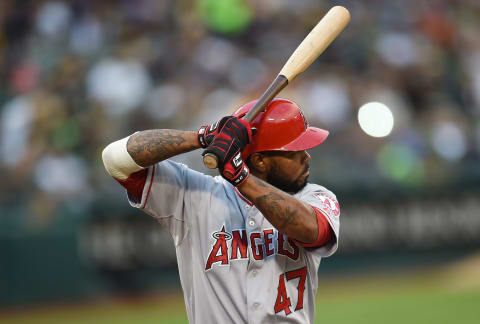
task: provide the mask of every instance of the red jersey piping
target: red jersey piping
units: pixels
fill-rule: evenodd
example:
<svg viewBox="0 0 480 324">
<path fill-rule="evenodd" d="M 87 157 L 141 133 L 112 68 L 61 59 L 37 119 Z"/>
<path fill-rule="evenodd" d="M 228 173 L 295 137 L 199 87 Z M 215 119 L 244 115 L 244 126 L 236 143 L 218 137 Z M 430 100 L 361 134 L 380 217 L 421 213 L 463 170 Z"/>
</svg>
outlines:
<svg viewBox="0 0 480 324">
<path fill-rule="evenodd" d="M 151 169 L 152 170 L 151 173 L 150 182 L 146 195 L 145 200 L 141 207 L 139 208 L 143 209 L 146 205 L 147 201 L 148 200 L 151 189 L 153 183 L 155 172 L 155 165 L 153 165 Z"/>
</svg>

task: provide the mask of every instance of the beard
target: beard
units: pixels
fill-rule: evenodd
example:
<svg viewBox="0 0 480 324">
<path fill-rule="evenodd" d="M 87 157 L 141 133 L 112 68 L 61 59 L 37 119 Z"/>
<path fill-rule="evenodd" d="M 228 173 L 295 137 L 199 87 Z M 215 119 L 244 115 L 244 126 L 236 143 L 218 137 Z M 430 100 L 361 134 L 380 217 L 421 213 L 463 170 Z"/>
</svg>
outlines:
<svg viewBox="0 0 480 324">
<path fill-rule="evenodd" d="M 308 176 L 303 179 L 302 176 L 309 168 L 307 164 L 304 171 L 297 179 L 293 180 L 288 180 L 288 177 L 280 173 L 277 167 L 275 166 L 272 167 L 267 175 L 266 179 L 268 183 L 285 192 L 292 193 L 296 193 L 302 190 L 307 184 Z"/>
</svg>

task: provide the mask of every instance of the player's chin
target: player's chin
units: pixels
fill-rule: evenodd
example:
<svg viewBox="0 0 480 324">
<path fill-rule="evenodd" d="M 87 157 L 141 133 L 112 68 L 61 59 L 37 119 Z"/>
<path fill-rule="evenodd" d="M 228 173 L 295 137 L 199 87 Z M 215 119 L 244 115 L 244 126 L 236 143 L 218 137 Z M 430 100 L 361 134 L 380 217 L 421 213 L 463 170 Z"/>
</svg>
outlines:
<svg viewBox="0 0 480 324">
<path fill-rule="evenodd" d="M 292 192 L 296 193 L 300 191 L 306 186 L 308 178 L 308 174 L 307 176 L 302 176 L 300 177 L 294 182 L 289 186 L 289 190 L 286 191 L 291 192 Z"/>
<path fill-rule="evenodd" d="M 304 177 L 306 178 L 300 179 L 299 184 L 298 182 L 299 189 L 303 189 L 305 187 L 308 182 L 308 176 Z"/>
<path fill-rule="evenodd" d="M 289 179 L 285 176 L 279 176 L 276 172 L 272 172 L 267 175 L 267 182 L 276 187 L 286 192 L 293 193 L 297 193 L 305 187 L 307 183 L 308 175 L 307 170 L 297 177 L 293 179 Z"/>
<path fill-rule="evenodd" d="M 296 183 L 297 181 L 298 185 L 304 187 L 306 184 L 308 180 L 310 172 L 309 173 L 309 169 L 308 169 L 298 177 Z"/>
</svg>

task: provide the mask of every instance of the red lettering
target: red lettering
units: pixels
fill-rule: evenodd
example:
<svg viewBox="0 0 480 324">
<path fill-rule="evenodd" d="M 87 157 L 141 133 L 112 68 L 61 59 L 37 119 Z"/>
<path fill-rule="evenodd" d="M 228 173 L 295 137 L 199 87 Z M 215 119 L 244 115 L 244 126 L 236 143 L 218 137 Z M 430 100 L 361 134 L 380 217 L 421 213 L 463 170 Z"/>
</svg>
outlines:
<svg viewBox="0 0 480 324">
<path fill-rule="evenodd" d="M 295 311 L 298 310 L 303 309 L 303 299 L 305 287 L 306 276 L 307 272 L 306 267 L 305 267 L 291 271 L 285 273 L 287 281 L 288 281 L 295 278 L 300 278 L 299 281 L 297 288 L 298 292 L 297 304 L 295 310 Z"/>
<path fill-rule="evenodd" d="M 216 238 L 217 240 L 211 251 L 207 261 L 206 268 L 206 270 L 209 270 L 212 266 L 213 263 L 220 262 L 224 265 L 224 264 L 228 264 L 227 244 L 226 241 L 226 234 L 224 234 L 225 229 L 226 228 L 222 227 L 221 231 L 215 233 L 217 237 Z M 220 251 L 220 255 L 217 255 L 219 252 Z"/>
<path fill-rule="evenodd" d="M 293 250 L 293 253 L 290 253 L 289 251 L 289 257 L 294 260 L 297 260 L 299 256 L 299 248 L 292 239 L 288 239 L 288 241 Z"/>
<path fill-rule="evenodd" d="M 284 274 L 281 274 L 279 278 L 279 282 L 277 290 L 277 296 L 274 308 L 275 313 L 278 313 L 285 310 L 285 314 L 288 315 L 291 313 L 290 306 L 291 304 L 290 299 L 291 298 L 287 297 L 287 294 L 285 286 Z"/>
<path fill-rule="evenodd" d="M 277 247 L 278 254 L 287 255 L 287 253 L 288 251 L 284 249 L 284 235 L 282 233 L 278 232 L 278 236 Z"/>
<path fill-rule="evenodd" d="M 247 237 L 246 230 L 242 230 L 241 232 L 237 230 L 234 230 L 232 234 L 233 234 L 233 236 L 231 248 L 231 259 L 237 259 L 237 252 L 240 251 L 240 258 L 247 258 Z"/>
<path fill-rule="evenodd" d="M 285 249 L 284 244 L 284 234 L 283 234 L 279 232 L 278 235 L 278 254 L 281 254 L 286 256 L 294 260 L 297 260 L 299 256 L 299 249 L 298 247 L 293 240 L 289 239 L 288 238 L 288 242 L 290 246 L 293 250 L 293 252 L 292 253 L 289 249 Z"/>
<path fill-rule="evenodd" d="M 257 250 L 257 246 L 255 240 L 256 238 L 260 239 L 261 238 L 261 234 L 259 233 L 252 233 L 250 236 L 251 249 L 252 249 L 253 256 L 255 260 L 262 260 L 264 256 L 262 246 L 258 246 L 258 253 Z"/>
<path fill-rule="evenodd" d="M 273 254 L 274 252 L 274 250 L 270 248 L 270 244 L 272 243 L 272 238 L 268 237 L 271 236 L 273 236 L 273 229 L 267 229 L 269 230 L 264 230 L 264 242 L 265 246 L 266 256 L 269 256 Z"/>
</svg>

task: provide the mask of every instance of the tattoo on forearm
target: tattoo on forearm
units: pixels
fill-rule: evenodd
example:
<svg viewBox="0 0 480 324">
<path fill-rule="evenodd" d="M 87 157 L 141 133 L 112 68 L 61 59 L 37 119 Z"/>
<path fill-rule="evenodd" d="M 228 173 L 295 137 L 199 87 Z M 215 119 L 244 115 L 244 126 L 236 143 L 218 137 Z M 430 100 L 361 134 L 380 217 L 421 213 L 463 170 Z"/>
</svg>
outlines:
<svg viewBox="0 0 480 324">
<path fill-rule="evenodd" d="M 256 206 L 261 210 L 266 212 L 267 214 L 275 217 L 278 223 L 279 230 L 283 230 L 287 227 L 293 225 L 298 225 L 296 217 L 297 211 L 293 209 L 288 206 L 283 206 L 285 199 L 280 194 L 273 192 L 259 197 L 255 200 Z"/>
<path fill-rule="evenodd" d="M 283 228 L 289 225 L 298 225 L 297 218 L 296 220 L 296 215 L 297 211 L 292 209 L 291 208 L 287 206 L 282 216 L 283 223 L 280 226 Z"/>
<path fill-rule="evenodd" d="M 159 130 L 149 130 L 138 133 L 131 136 L 127 144 L 127 149 L 129 153 L 135 161 L 137 163 L 142 166 L 148 166 L 178 154 L 190 151 L 197 148 L 194 143 L 189 143 L 185 137 L 186 136 L 186 132 L 174 130 L 163 129 Z"/>
</svg>

